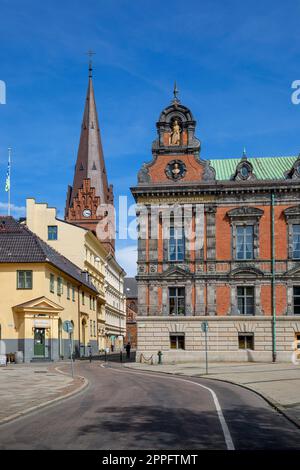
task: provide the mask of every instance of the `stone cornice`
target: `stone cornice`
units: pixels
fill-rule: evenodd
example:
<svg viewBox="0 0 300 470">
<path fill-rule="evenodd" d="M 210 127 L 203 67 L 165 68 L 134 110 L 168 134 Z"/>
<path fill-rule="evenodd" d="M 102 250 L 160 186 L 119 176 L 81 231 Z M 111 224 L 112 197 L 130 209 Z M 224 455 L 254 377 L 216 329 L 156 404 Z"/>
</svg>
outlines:
<svg viewBox="0 0 300 470">
<path fill-rule="evenodd" d="M 135 198 L 143 196 L 144 197 L 158 196 L 162 197 L 167 196 L 188 196 L 211 195 L 231 194 L 264 193 L 276 192 L 280 193 L 285 192 L 294 192 L 300 190 L 300 181 L 296 180 L 253 180 L 244 182 L 236 181 L 217 181 L 214 183 L 201 181 L 197 182 L 183 182 L 181 181 L 176 184 L 172 182 L 168 183 L 158 183 L 154 184 L 146 183 L 140 183 L 139 185 L 130 188 L 132 193 Z"/>
<path fill-rule="evenodd" d="M 255 322 L 259 321 L 272 322 L 272 315 L 242 315 L 211 315 L 183 316 L 178 315 L 173 316 L 169 315 L 161 316 L 137 316 L 137 323 L 146 322 L 160 321 L 165 322 L 181 322 L 202 321 L 207 320 L 210 322 L 216 321 L 217 322 L 226 321 L 230 322 L 235 321 L 251 321 Z M 276 317 L 276 321 L 300 321 L 300 315 L 284 315 Z"/>
</svg>

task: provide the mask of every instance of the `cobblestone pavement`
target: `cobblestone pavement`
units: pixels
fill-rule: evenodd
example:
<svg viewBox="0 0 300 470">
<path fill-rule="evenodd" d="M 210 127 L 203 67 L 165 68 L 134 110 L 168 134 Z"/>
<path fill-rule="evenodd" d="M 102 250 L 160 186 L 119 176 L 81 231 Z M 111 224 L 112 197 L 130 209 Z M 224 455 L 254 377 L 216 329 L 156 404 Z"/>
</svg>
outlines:
<svg viewBox="0 0 300 470">
<path fill-rule="evenodd" d="M 79 377 L 72 378 L 71 376 L 60 373 L 55 369 L 60 365 L 38 364 L 26 364 L 14 365 L 12 364 L 5 367 L 0 367 L 0 424 L 20 415 L 32 408 L 41 406 L 47 402 L 63 397 L 78 390 L 84 383 L 83 379 Z"/>
<path fill-rule="evenodd" d="M 290 418 L 300 426 L 300 365 L 295 365 L 287 363 L 252 363 L 209 363 L 209 369 L 208 378 L 223 380 L 242 385 L 261 394 L 283 411 Z M 137 369 L 191 376 L 206 376 L 205 371 L 205 364 L 201 363 L 197 364 L 193 363 L 152 365 L 133 363 L 125 366 Z"/>
</svg>

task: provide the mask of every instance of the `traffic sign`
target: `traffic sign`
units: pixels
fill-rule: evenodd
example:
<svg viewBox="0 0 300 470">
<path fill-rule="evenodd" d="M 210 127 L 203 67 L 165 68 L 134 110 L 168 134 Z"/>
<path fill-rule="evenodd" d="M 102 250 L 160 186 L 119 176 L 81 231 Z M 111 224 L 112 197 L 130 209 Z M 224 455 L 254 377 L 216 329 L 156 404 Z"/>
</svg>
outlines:
<svg viewBox="0 0 300 470">
<path fill-rule="evenodd" d="M 203 321 L 201 324 L 202 333 L 203 332 L 207 332 L 208 330 L 208 323 L 207 321 Z"/>
<path fill-rule="evenodd" d="M 71 321 L 67 320 L 63 322 L 63 330 L 68 333 L 72 333 L 73 331 L 73 325 Z"/>
</svg>

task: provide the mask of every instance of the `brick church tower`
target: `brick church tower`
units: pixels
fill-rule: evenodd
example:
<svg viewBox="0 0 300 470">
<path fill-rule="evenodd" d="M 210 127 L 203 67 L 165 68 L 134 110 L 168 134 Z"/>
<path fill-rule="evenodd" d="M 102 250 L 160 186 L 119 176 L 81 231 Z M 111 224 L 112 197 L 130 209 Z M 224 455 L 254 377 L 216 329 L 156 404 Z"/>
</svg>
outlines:
<svg viewBox="0 0 300 470">
<path fill-rule="evenodd" d="M 113 207 L 114 200 L 113 193 L 113 186 L 108 184 L 97 112 L 92 77 L 92 68 L 90 62 L 89 71 L 89 79 L 86 100 L 81 129 L 80 139 L 74 176 L 73 185 L 68 187 L 65 214 L 65 220 L 85 228 L 94 232 L 101 241 L 108 252 L 114 254 L 115 246 L 115 229 Z"/>
</svg>

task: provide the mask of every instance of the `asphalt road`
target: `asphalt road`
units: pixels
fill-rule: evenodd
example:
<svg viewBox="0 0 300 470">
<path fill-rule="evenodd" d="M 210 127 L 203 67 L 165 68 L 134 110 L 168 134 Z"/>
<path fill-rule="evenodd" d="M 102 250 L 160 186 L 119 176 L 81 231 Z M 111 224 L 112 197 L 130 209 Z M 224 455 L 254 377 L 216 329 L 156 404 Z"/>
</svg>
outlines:
<svg viewBox="0 0 300 470">
<path fill-rule="evenodd" d="M 90 385 L 84 392 L 59 404 L 29 415 L 10 423 L 0 426 L 0 449 L 102 449 L 106 450 L 125 449 L 165 449 L 228 449 L 231 445 L 236 449 L 300 449 L 300 430 L 272 408 L 261 398 L 251 392 L 237 386 L 205 379 L 192 379 L 134 371 L 111 364 L 106 368 L 97 363 L 75 363 L 76 372 L 88 378 Z M 211 388 L 215 395 L 209 390 L 202 386 Z"/>
</svg>

